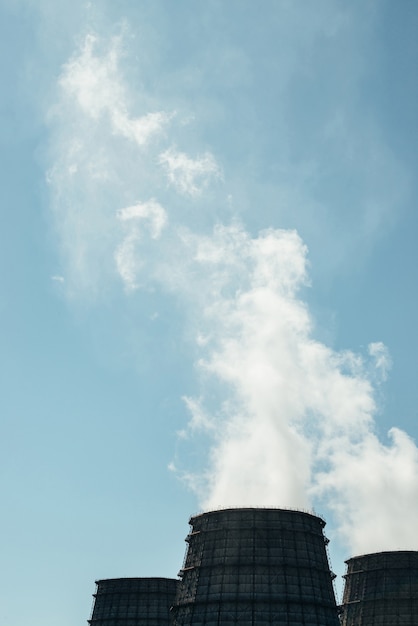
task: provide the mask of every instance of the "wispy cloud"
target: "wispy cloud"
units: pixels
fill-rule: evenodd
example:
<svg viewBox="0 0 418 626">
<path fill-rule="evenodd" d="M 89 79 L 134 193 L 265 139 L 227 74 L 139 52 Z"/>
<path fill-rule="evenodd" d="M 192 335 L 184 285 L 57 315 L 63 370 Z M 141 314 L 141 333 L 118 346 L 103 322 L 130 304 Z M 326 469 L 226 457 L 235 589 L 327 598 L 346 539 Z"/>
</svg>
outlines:
<svg viewBox="0 0 418 626">
<path fill-rule="evenodd" d="M 386 380 L 390 369 L 392 365 L 392 363 L 389 352 L 386 346 L 381 342 L 373 342 L 369 344 L 368 349 L 369 354 L 374 360 L 376 369 L 380 374 L 381 380 Z"/>
<path fill-rule="evenodd" d="M 151 197 L 149 181 L 155 179 L 153 148 L 157 154 L 161 150 L 158 141 L 163 139 L 163 132 L 172 116 L 170 112 L 145 110 L 131 99 L 121 67 L 124 41 L 122 33 L 106 40 L 93 33 L 87 35 L 69 61 L 64 65 L 58 82 L 57 101 L 50 111 L 49 120 L 51 126 L 50 167 L 47 178 L 51 191 L 51 202 L 60 251 L 66 270 L 67 293 L 72 296 L 93 299 L 107 289 L 106 284 L 122 275 L 127 291 L 136 287 L 132 257 L 135 253 L 138 264 L 138 244 L 157 237 L 164 226 L 166 215 L 161 205 Z M 135 109 L 139 110 L 139 115 L 132 114 Z"/>
<path fill-rule="evenodd" d="M 171 147 L 160 155 L 159 162 L 164 168 L 169 181 L 180 193 L 192 196 L 198 195 L 206 188 L 213 178 L 220 178 L 221 174 L 220 169 L 215 159 L 211 153 L 207 152 L 195 159 L 191 158 L 183 152 L 179 152 Z"/>
<path fill-rule="evenodd" d="M 152 136 L 161 131 L 171 116 L 162 111 L 148 113 L 136 118 L 130 116 L 128 109 L 128 100 L 126 90 L 120 75 L 120 60 L 122 52 L 122 36 L 113 37 L 105 54 L 99 54 L 97 50 L 99 39 L 95 34 L 89 34 L 85 39 L 82 49 L 65 65 L 59 83 L 63 91 L 80 109 L 86 116 L 96 122 L 103 118 L 110 124 L 112 132 L 135 142 L 140 146 L 146 144 Z"/>
<path fill-rule="evenodd" d="M 153 199 L 147 202 L 138 204 L 118 210 L 116 214 L 118 219 L 123 222 L 126 232 L 125 238 L 118 246 L 115 252 L 115 259 L 118 272 L 124 283 L 126 289 L 129 291 L 135 290 L 138 286 L 136 278 L 142 268 L 142 264 L 139 252 L 142 233 L 146 230 L 149 237 L 154 240 L 158 239 L 167 223 L 167 213 L 159 203 Z"/>
</svg>

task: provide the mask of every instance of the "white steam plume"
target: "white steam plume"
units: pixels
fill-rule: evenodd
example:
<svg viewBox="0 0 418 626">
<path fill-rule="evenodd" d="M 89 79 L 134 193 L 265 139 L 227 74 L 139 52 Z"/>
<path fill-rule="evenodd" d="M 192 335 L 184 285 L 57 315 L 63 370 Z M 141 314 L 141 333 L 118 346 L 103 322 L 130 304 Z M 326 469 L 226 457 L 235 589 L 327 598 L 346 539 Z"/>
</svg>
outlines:
<svg viewBox="0 0 418 626">
<path fill-rule="evenodd" d="M 131 293 L 147 281 L 181 302 L 187 323 L 194 320 L 203 394 L 185 400 L 192 419 L 183 434 L 190 442 L 200 429 L 208 439 L 208 463 L 202 472 L 187 473 L 204 507 L 227 505 L 325 506 L 334 512 L 341 538 L 356 552 L 414 546 L 418 512 L 418 451 L 413 441 L 396 427 L 390 431 L 391 442 L 384 444 L 375 435 L 375 387 L 385 376 L 390 363 L 385 346 L 378 342 L 370 344 L 368 356 L 335 351 L 315 339 L 313 320 L 300 294 L 307 283 L 307 250 L 296 231 L 268 229 L 253 237 L 240 223 L 217 224 L 209 234 L 197 233 L 160 198 L 166 187 L 162 174 L 166 173 L 173 190 L 198 202 L 213 178 L 219 178 L 220 169 L 211 153 L 193 159 L 184 149 L 175 152 L 161 131 L 172 117 L 168 113 L 143 111 L 137 116 L 132 115 L 127 88 L 120 74 L 119 39 L 115 38 L 102 56 L 97 51 L 97 37 L 89 36 L 80 50 L 63 69 L 60 82 L 61 98 L 53 117 L 52 164 L 49 177 L 56 226 L 60 239 L 66 288 L 90 294 L 98 282 L 118 278 Z"/>
<path fill-rule="evenodd" d="M 374 433 L 375 386 L 385 376 L 389 361 L 386 348 L 380 343 L 369 344 L 370 359 L 349 351 L 337 352 L 315 340 L 313 323 L 306 305 L 298 296 L 299 289 L 306 284 L 306 248 L 295 231 L 267 230 L 254 239 L 237 225 L 217 227 L 211 237 L 191 235 L 182 238 L 190 252 L 186 255 L 193 267 L 195 283 L 188 275 L 186 296 L 191 307 L 194 294 L 199 290 L 202 359 L 198 362 L 203 377 L 215 378 L 222 390 L 219 403 L 211 418 L 204 399 L 187 399 L 192 431 L 203 429 L 212 442 L 206 472 L 199 478 L 187 473 L 186 478 L 199 493 L 203 507 L 267 505 L 310 507 L 320 504 L 335 512 L 341 538 L 357 553 L 414 546 L 418 506 L 415 502 L 418 488 L 418 451 L 413 441 L 396 427 L 390 431 L 391 443 L 385 446 Z M 376 533 L 376 518 L 380 528 Z"/>
</svg>

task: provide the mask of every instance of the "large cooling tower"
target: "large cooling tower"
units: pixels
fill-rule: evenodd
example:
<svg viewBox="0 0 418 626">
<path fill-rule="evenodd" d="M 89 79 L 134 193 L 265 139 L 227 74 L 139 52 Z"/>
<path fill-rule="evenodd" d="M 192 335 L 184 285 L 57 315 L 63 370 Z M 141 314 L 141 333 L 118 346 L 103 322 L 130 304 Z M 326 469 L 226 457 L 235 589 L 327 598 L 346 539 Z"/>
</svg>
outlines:
<svg viewBox="0 0 418 626">
<path fill-rule="evenodd" d="M 188 546 L 175 603 L 172 611 L 175 626 L 217 626 L 237 622 L 242 626 L 271 626 L 339 626 L 339 621 L 326 549 L 327 541 L 323 534 L 324 520 L 308 513 L 289 510 L 248 508 L 214 511 L 190 518 L 191 531 L 186 539 Z"/>
<path fill-rule="evenodd" d="M 97 587 L 92 615 L 88 623 L 94 626 L 163 626 L 171 624 L 170 608 L 173 602 L 178 582 L 174 579 L 162 578 L 119 578 L 96 581 Z"/>
<path fill-rule="evenodd" d="M 418 622 L 418 551 L 397 551 L 370 554 L 352 558 L 347 561 L 347 572 L 345 576 L 345 584 L 342 609 L 342 626 L 417 626 Z"/>
</svg>

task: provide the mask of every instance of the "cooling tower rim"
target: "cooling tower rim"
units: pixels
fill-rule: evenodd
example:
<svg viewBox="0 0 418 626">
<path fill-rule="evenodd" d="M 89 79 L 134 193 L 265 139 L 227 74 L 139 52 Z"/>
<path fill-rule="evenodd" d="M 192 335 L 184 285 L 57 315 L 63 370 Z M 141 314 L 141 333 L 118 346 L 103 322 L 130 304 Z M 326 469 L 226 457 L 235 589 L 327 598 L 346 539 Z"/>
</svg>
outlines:
<svg viewBox="0 0 418 626">
<path fill-rule="evenodd" d="M 109 578 L 99 579 L 95 580 L 95 584 L 105 583 L 109 582 L 130 581 L 173 581 L 177 582 L 178 578 L 166 577 L 159 577 L 161 576 L 149 577 L 144 576 L 142 577 L 128 577 L 124 576 L 124 577 Z"/>
<path fill-rule="evenodd" d="M 290 507 L 273 507 L 269 506 L 263 507 L 249 507 L 231 506 L 229 507 L 221 507 L 213 509 L 205 510 L 190 516 L 189 520 L 189 524 L 192 525 L 193 521 L 199 518 L 214 515 L 225 512 L 239 512 L 246 513 L 254 511 L 267 512 L 271 511 L 289 514 L 303 515 L 307 517 L 314 518 L 321 522 L 323 528 L 326 524 L 324 517 L 312 511 Z"/>
<path fill-rule="evenodd" d="M 380 551 L 369 553 L 362 554 L 351 557 L 345 561 L 346 565 L 359 559 L 366 558 L 364 559 L 370 558 L 387 555 L 403 555 L 414 554 L 418 556 L 418 550 L 389 550 L 385 551 Z"/>
</svg>

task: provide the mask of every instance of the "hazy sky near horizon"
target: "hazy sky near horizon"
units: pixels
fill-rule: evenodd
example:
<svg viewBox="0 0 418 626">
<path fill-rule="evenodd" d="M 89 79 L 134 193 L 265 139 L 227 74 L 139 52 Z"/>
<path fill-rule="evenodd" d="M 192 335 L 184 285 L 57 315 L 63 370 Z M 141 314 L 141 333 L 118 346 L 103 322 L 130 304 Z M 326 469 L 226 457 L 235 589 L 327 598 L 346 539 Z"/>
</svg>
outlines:
<svg viewBox="0 0 418 626">
<path fill-rule="evenodd" d="M 313 509 L 326 517 L 333 569 L 342 574 L 343 560 L 356 553 L 387 549 L 415 549 L 418 517 L 417 334 L 417 110 L 418 10 L 416 3 L 266 0 L 258 6 L 248 1 L 97 1 L 4 0 L 1 7 L 3 96 L 0 123 L 2 174 L 1 282 L 2 358 L 1 424 L 2 550 L 0 621 L 11 626 L 83 623 L 88 618 L 95 579 L 124 576 L 175 576 L 182 563 L 188 516 L 201 509 L 222 506 L 281 506 Z"/>
</svg>

